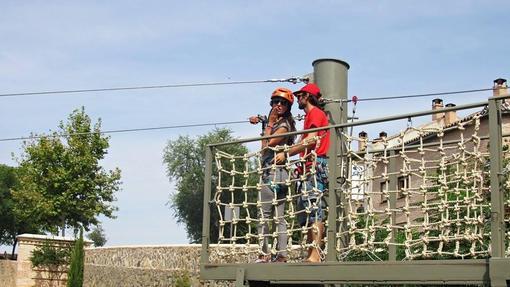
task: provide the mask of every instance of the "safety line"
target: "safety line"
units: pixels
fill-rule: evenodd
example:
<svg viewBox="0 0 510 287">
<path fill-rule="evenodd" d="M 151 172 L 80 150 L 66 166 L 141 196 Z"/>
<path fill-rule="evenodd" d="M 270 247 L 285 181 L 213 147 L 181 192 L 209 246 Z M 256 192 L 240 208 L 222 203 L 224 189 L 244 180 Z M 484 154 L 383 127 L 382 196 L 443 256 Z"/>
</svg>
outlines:
<svg viewBox="0 0 510 287">
<path fill-rule="evenodd" d="M 173 129 L 184 128 L 199 127 L 221 125 L 228 125 L 235 124 L 248 123 L 248 120 L 241 121 L 220 122 L 212 123 L 190 124 L 169 126 L 151 127 L 143 128 L 123 129 L 100 131 L 99 134 L 108 134 L 130 132 L 134 132 L 156 130 Z M 24 137 L 6 138 L 0 139 L 0 142 L 12 141 L 27 140 L 46 138 L 52 138 L 72 136 L 85 135 L 98 134 L 95 132 L 84 132 L 82 133 L 64 133 L 49 135 L 37 135 L 28 137 Z"/>
<path fill-rule="evenodd" d="M 256 80 L 246 81 L 217 82 L 201 83 L 174 84 L 145 86 L 123 87 L 88 89 L 64 90 L 32 92 L 12 93 L 8 93 L 0 94 L 0 97 L 34 96 L 37 95 L 63 94 L 72 93 L 104 92 L 110 91 L 133 90 L 151 89 L 172 88 L 195 87 L 211 86 L 230 85 L 250 84 L 263 83 L 288 82 L 290 83 L 307 82 L 309 78 L 295 77 L 283 79 Z"/>
</svg>

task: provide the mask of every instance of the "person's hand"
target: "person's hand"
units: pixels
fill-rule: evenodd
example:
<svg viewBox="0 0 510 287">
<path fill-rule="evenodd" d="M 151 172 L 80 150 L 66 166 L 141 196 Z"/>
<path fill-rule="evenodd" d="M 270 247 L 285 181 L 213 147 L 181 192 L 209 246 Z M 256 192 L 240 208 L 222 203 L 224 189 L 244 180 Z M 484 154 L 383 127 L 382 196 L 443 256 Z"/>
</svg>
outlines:
<svg viewBox="0 0 510 287">
<path fill-rule="evenodd" d="M 253 124 L 258 124 L 260 121 L 260 117 L 258 116 L 251 116 L 249 119 L 250 123 Z"/>
<path fill-rule="evenodd" d="M 283 164 L 285 162 L 286 158 L 286 156 L 284 152 L 280 152 L 275 155 L 275 159 L 274 159 L 276 164 Z"/>
<path fill-rule="evenodd" d="M 270 113 L 268 118 L 268 122 L 271 126 L 275 124 L 278 118 L 278 114 L 276 110 L 277 109 L 272 109 Z"/>
</svg>

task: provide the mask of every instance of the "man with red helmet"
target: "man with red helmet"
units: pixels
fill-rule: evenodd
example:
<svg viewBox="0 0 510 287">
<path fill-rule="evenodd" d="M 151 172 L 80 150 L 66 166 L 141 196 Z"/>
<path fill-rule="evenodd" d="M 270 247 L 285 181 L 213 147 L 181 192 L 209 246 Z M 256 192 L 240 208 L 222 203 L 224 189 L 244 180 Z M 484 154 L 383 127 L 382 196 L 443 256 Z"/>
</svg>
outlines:
<svg viewBox="0 0 510 287">
<path fill-rule="evenodd" d="M 271 257 L 268 247 L 269 233 L 269 226 L 268 222 L 272 222 L 277 225 L 277 252 L 272 262 L 286 262 L 287 258 L 287 224 L 284 217 L 285 204 L 288 187 L 285 183 L 289 177 L 287 169 L 283 166 L 274 166 L 274 157 L 276 152 L 272 147 L 286 144 L 291 146 L 294 142 L 295 136 L 283 136 L 262 141 L 261 155 L 262 179 L 263 183 L 260 192 L 259 199 L 261 203 L 258 215 L 259 220 L 258 229 L 258 235 L 264 236 L 261 245 L 261 254 L 256 262 L 261 263 L 265 263 L 270 261 Z M 294 97 L 291 90 L 284 88 L 278 88 L 272 93 L 270 102 L 271 108 L 268 118 L 268 122 L 263 131 L 263 136 L 282 134 L 295 131 L 295 122 L 291 113 L 291 108 L 294 101 Z M 260 117 L 254 116 L 249 118 L 252 124 L 256 124 L 260 121 Z M 274 218 L 271 217 L 274 212 Z"/>
<path fill-rule="evenodd" d="M 309 226 L 307 238 L 311 246 L 308 250 L 308 255 L 304 262 L 320 262 L 321 258 L 319 250 L 321 245 L 324 232 L 324 203 L 322 200 L 322 193 L 328 187 L 327 170 L 327 158 L 326 158 L 330 143 L 330 133 L 328 129 L 319 131 L 303 134 L 299 142 L 288 151 L 289 156 L 300 154 L 300 158 L 306 158 L 306 162 L 302 172 L 309 170 L 314 159 L 316 173 L 308 175 L 305 181 L 301 182 L 299 188 L 301 192 L 301 196 L 298 200 L 298 207 L 302 210 L 311 211 L 305 215 L 301 216 L 299 221 L 302 226 Z M 310 83 L 294 93 L 297 99 L 300 109 L 304 110 L 305 114 L 304 130 L 328 126 L 329 122 L 326 115 L 319 106 L 319 100 L 321 96 L 320 89 L 316 84 Z M 276 155 L 275 162 L 280 164 L 285 162 L 286 154 L 282 152 Z M 315 155 L 310 152 L 315 151 Z"/>
</svg>

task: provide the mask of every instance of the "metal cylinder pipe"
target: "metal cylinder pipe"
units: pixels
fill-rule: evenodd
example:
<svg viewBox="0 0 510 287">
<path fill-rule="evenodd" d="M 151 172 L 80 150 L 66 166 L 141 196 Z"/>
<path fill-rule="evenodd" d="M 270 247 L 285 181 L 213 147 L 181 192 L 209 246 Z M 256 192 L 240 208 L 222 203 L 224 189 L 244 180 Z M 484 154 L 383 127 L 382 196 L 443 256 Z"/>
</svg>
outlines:
<svg viewBox="0 0 510 287">
<path fill-rule="evenodd" d="M 326 104 L 325 109 L 326 112 L 329 116 L 331 124 L 347 123 L 347 76 L 349 67 L 349 64 L 341 60 L 335 59 L 325 59 L 317 59 L 312 63 L 314 70 L 314 82 L 320 87 L 322 96 L 324 98 L 334 100 L 340 100 L 341 105 L 340 109 L 336 103 L 332 103 Z"/>
</svg>

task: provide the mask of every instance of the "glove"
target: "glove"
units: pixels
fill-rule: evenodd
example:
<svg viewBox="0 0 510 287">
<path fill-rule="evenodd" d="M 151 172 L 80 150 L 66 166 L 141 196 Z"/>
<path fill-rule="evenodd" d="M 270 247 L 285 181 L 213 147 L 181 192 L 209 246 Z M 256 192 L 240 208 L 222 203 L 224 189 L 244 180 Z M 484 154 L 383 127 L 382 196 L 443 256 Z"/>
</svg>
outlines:
<svg viewBox="0 0 510 287">
<path fill-rule="evenodd" d="M 249 119 L 250 123 L 253 124 L 258 124 L 260 121 L 260 117 L 258 116 L 251 116 Z"/>
</svg>

